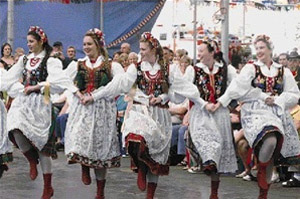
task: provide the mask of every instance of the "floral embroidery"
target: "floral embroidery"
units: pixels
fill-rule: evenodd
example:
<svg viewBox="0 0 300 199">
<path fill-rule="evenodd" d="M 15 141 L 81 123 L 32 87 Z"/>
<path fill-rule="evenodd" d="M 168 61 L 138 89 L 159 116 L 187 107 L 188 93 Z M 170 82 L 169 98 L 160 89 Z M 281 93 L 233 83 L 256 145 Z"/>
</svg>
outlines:
<svg viewBox="0 0 300 199">
<path fill-rule="evenodd" d="M 164 93 L 162 89 L 162 85 L 164 81 L 162 77 L 162 71 L 160 70 L 154 75 L 152 75 L 148 72 L 150 71 L 141 71 L 141 66 L 142 65 L 138 64 L 137 69 L 137 78 L 136 82 L 139 89 L 143 91 L 144 94 L 149 95 L 153 94 L 156 97 Z M 168 70 L 166 70 L 166 74 L 165 74 L 168 78 Z"/>
<path fill-rule="evenodd" d="M 195 67 L 195 79 L 194 84 L 197 86 L 200 93 L 200 97 L 206 101 L 213 102 L 211 103 L 216 103 L 216 99 L 220 97 L 225 91 L 226 86 L 226 82 L 224 82 L 225 77 L 224 76 L 224 67 L 219 68 L 217 73 L 213 75 L 205 73 L 204 70 L 198 67 Z"/>
<path fill-rule="evenodd" d="M 111 81 L 111 77 L 108 71 L 104 66 L 106 62 L 104 62 L 99 66 L 95 68 L 92 69 L 86 66 L 85 61 L 83 62 L 78 62 L 78 71 L 75 79 L 75 83 L 81 92 L 85 93 L 89 93 L 102 86 L 106 85 Z"/>
<path fill-rule="evenodd" d="M 282 66 L 278 71 L 278 74 L 274 77 L 268 77 L 262 74 L 260 67 L 256 65 L 254 65 L 255 69 L 255 73 L 256 73 L 255 77 L 252 81 L 252 86 L 256 88 L 256 87 L 260 88 L 263 92 L 271 93 L 272 96 L 276 96 L 281 94 L 283 91 L 283 76 L 284 70 Z"/>
<path fill-rule="evenodd" d="M 40 82 L 46 81 L 48 74 L 46 67 L 43 67 L 41 64 L 36 68 L 32 70 L 30 70 L 25 67 L 27 63 L 28 59 L 25 55 L 24 57 L 23 62 L 24 67 L 23 72 L 23 85 L 27 86 L 32 85 L 30 86 L 36 85 Z"/>
</svg>

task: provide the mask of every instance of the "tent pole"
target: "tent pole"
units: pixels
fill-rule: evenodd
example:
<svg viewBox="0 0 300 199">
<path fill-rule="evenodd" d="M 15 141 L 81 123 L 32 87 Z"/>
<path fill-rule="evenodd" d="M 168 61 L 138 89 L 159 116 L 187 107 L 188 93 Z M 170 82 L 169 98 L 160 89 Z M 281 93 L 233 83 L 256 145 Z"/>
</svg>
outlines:
<svg viewBox="0 0 300 199">
<path fill-rule="evenodd" d="M 102 32 L 104 32 L 104 28 L 103 19 L 104 15 L 103 10 L 104 12 L 103 5 L 103 0 L 101 0 L 100 3 L 100 28 Z"/>
<path fill-rule="evenodd" d="M 11 46 L 13 50 L 14 47 L 14 0 L 8 0 L 8 5 L 7 22 L 7 41 Z"/>
<path fill-rule="evenodd" d="M 228 57 L 229 45 L 229 10 L 229 1 L 227 0 L 222 0 L 221 3 L 221 13 L 224 17 L 224 20 L 222 20 L 221 38 L 221 49 L 223 53 L 224 60 L 225 60 L 227 64 L 229 59 Z"/>
</svg>

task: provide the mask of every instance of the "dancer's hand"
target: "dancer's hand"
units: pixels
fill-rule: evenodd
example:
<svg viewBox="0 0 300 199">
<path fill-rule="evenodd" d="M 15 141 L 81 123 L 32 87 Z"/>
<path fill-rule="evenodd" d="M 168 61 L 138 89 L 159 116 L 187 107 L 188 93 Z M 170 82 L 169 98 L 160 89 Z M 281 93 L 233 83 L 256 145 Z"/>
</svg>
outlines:
<svg viewBox="0 0 300 199">
<path fill-rule="evenodd" d="M 213 112 L 215 105 L 212 103 L 208 103 L 205 105 L 205 109 L 210 112 Z"/>
<path fill-rule="evenodd" d="M 27 95 L 31 94 L 33 92 L 40 91 L 41 86 L 40 85 L 37 85 L 33 86 L 26 86 L 24 90 L 24 94 Z"/>
<path fill-rule="evenodd" d="M 75 93 L 76 97 L 78 97 L 80 101 L 82 101 L 84 97 L 84 96 L 79 90 Z"/>
<path fill-rule="evenodd" d="M 214 106 L 212 110 L 211 111 L 211 112 L 215 112 L 221 105 L 220 101 L 219 103 L 218 101 L 215 105 L 214 103 Z"/>
<path fill-rule="evenodd" d="M 274 105 L 274 97 L 273 96 L 269 96 L 271 97 L 267 97 L 265 100 L 265 103 L 270 106 Z"/>
<path fill-rule="evenodd" d="M 159 97 L 154 97 L 150 98 L 150 102 L 149 100 L 150 105 L 153 105 L 158 104 L 162 102 L 162 99 Z"/>
<path fill-rule="evenodd" d="M 87 95 L 83 97 L 83 100 L 81 100 L 81 103 L 85 105 L 86 105 L 90 104 L 94 102 L 94 99 L 92 95 Z"/>
</svg>

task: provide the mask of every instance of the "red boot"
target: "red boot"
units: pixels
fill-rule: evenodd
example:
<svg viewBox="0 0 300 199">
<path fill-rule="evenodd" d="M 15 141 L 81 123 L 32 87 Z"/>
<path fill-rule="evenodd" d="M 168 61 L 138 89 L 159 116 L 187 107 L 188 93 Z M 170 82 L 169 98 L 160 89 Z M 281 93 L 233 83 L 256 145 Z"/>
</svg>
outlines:
<svg viewBox="0 0 300 199">
<path fill-rule="evenodd" d="M 54 195 L 54 191 L 51 184 L 52 174 L 53 173 L 48 173 L 50 174 L 43 174 L 44 182 L 44 187 L 43 194 L 41 199 L 52 199 L 50 198 Z"/>
<path fill-rule="evenodd" d="M 257 177 L 258 185 L 260 188 L 265 190 L 268 189 L 268 185 L 266 175 L 266 169 L 270 162 L 269 160 L 268 162 L 264 163 L 259 162 L 258 165 L 258 170 Z"/>
<path fill-rule="evenodd" d="M 2 176 L 4 171 L 8 171 L 8 166 L 6 164 L 2 164 L 1 166 L 0 164 L 0 179 Z"/>
<path fill-rule="evenodd" d="M 97 194 L 95 198 L 96 199 L 102 199 L 106 198 L 104 196 L 104 191 L 106 180 L 97 180 Z"/>
<path fill-rule="evenodd" d="M 31 180 L 35 180 L 38 175 L 37 165 L 38 163 L 38 154 L 36 150 L 32 148 L 28 151 L 23 153 L 26 158 L 28 161 L 30 165 L 30 176 Z"/>
<path fill-rule="evenodd" d="M 220 181 L 211 181 L 211 192 L 210 199 L 218 199 L 218 190 Z"/>
<path fill-rule="evenodd" d="M 258 199 L 267 199 L 268 189 L 269 191 L 270 184 L 268 184 L 268 188 L 266 189 L 264 189 L 260 188 L 260 193 Z"/>
<path fill-rule="evenodd" d="M 89 185 L 91 184 L 90 169 L 88 166 L 82 165 L 81 164 L 82 168 L 82 181 L 85 185 Z"/>
<path fill-rule="evenodd" d="M 139 168 L 138 170 L 138 174 L 137 183 L 138 187 L 141 191 L 145 191 L 146 189 L 146 173 L 142 170 L 144 169 Z"/>
<path fill-rule="evenodd" d="M 149 182 L 148 184 L 147 191 L 147 195 L 146 199 L 153 199 L 154 197 L 155 192 L 157 185 L 157 183 Z"/>
</svg>

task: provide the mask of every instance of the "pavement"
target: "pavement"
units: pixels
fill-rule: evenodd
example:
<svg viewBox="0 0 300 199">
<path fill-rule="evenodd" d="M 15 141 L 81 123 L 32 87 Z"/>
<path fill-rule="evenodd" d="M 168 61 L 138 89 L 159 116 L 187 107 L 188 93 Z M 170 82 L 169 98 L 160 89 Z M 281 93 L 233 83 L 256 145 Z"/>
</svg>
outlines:
<svg viewBox="0 0 300 199">
<path fill-rule="evenodd" d="M 171 166 L 169 175 L 160 177 L 155 197 L 157 199 L 208 199 L 210 192 L 210 178 L 203 174 L 191 174 L 185 171 L 179 166 Z M 0 199 L 38 199 L 42 196 L 43 181 L 41 173 L 40 166 L 38 166 L 39 171 L 39 175 L 35 181 L 31 181 L 29 177 L 29 165 L 23 155 L 15 148 L 14 155 L 14 162 L 9 165 L 9 171 L 5 172 L 0 182 Z M 96 191 L 96 183 L 93 171 L 91 174 L 93 180 L 91 185 L 84 185 L 81 181 L 81 169 L 79 164 L 68 165 L 65 156 L 63 152 L 58 152 L 59 158 L 53 161 L 53 182 L 54 194 L 53 199 L 94 199 Z M 120 168 L 109 169 L 107 177 L 107 181 L 105 191 L 105 199 L 144 199 L 146 193 L 141 191 L 137 188 L 136 181 L 137 175 L 129 169 L 130 162 L 130 158 L 123 158 L 122 163 Z M 222 175 L 219 191 L 219 199 L 257 199 L 258 193 L 257 182 L 247 182 L 234 177 L 234 175 Z M 268 199 L 300 199 L 300 188 L 283 188 L 279 182 L 271 186 Z"/>
</svg>

